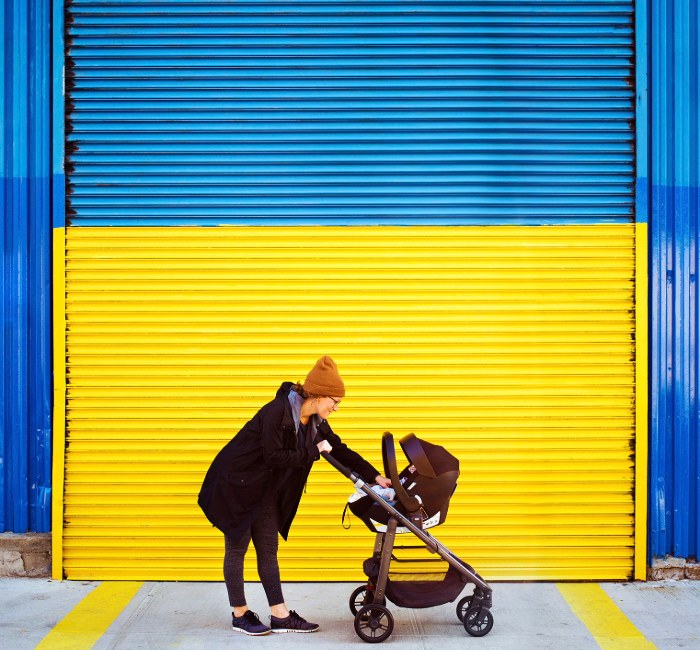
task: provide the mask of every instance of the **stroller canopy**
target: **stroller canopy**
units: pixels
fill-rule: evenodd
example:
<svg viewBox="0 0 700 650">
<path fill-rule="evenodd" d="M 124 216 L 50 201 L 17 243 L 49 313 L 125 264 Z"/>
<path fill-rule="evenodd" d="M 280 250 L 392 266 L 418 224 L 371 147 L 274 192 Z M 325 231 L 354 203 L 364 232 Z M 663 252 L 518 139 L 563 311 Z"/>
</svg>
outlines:
<svg viewBox="0 0 700 650">
<path fill-rule="evenodd" d="M 409 434 L 400 440 L 400 444 L 409 462 L 415 467 L 418 474 L 424 476 L 431 478 L 436 478 L 441 474 L 446 472 L 459 471 L 459 463 L 458 459 L 448 452 L 445 448 L 420 439 L 413 434 Z"/>
</svg>

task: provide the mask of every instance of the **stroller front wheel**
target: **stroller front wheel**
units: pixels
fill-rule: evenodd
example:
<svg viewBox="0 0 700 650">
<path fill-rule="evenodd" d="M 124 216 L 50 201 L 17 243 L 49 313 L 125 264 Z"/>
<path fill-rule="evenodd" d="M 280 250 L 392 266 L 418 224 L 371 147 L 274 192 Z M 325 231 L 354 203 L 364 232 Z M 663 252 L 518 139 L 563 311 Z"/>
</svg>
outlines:
<svg viewBox="0 0 700 650">
<path fill-rule="evenodd" d="M 491 631 L 494 621 L 493 615 L 489 609 L 480 605 L 475 605 L 467 610 L 464 614 L 463 622 L 466 632 L 472 636 L 479 637 L 483 637 Z"/>
<path fill-rule="evenodd" d="M 394 621 L 393 616 L 387 608 L 381 605 L 372 604 L 364 606 L 359 610 L 355 618 L 354 626 L 357 634 L 363 641 L 370 643 L 380 643 L 387 639 L 393 633 Z"/>
</svg>

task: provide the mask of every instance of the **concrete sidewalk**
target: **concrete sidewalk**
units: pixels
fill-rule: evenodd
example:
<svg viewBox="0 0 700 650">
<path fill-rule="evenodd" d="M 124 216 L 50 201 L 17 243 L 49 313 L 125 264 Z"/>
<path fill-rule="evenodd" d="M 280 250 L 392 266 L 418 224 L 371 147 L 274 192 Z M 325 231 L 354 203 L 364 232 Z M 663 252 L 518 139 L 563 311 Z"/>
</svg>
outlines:
<svg viewBox="0 0 700 650">
<path fill-rule="evenodd" d="M 347 599 L 357 584 L 329 583 L 285 583 L 287 604 L 309 619 L 321 624 L 321 630 L 313 634 L 278 634 L 252 638 L 232 632 L 225 588 L 221 583 L 113 583 L 56 581 L 41 579 L 0 579 L 0 647 L 15 650 L 42 648 L 150 649 L 171 648 L 318 648 L 339 649 L 368 647 L 355 633 Z M 544 583 L 494 583 L 494 629 L 484 638 L 469 637 L 455 614 L 456 603 L 422 610 L 402 609 L 389 604 L 395 623 L 393 634 L 382 645 L 409 650 L 439 647 L 443 650 L 462 648 L 510 650 L 534 649 L 649 648 L 700 648 L 700 581 L 667 581 L 643 583 L 560 584 Z M 250 607 L 266 622 L 269 613 L 261 586 L 253 582 L 246 587 Z M 120 589 L 130 585 L 131 590 L 120 604 L 113 598 L 106 608 L 88 604 L 103 589 L 113 587 Z M 91 616 L 103 616 L 103 627 L 91 641 L 89 634 Z M 113 614 L 105 611 L 114 605 Z"/>
</svg>

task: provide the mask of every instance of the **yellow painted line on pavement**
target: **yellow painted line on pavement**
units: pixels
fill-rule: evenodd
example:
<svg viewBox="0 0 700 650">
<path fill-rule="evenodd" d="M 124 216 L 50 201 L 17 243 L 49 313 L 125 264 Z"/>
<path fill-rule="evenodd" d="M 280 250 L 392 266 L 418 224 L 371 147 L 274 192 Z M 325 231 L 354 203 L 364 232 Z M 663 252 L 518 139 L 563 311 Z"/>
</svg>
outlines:
<svg viewBox="0 0 700 650">
<path fill-rule="evenodd" d="M 92 648 L 134 596 L 142 585 L 142 582 L 104 582 L 99 585 L 86 596 L 58 623 L 35 648 L 43 650 L 86 650 Z"/>
<path fill-rule="evenodd" d="M 603 650 L 643 650 L 656 648 L 617 606 L 600 585 L 591 583 L 573 583 L 569 584 L 558 584 L 557 587 L 575 614 L 587 627 L 597 642 Z"/>
</svg>

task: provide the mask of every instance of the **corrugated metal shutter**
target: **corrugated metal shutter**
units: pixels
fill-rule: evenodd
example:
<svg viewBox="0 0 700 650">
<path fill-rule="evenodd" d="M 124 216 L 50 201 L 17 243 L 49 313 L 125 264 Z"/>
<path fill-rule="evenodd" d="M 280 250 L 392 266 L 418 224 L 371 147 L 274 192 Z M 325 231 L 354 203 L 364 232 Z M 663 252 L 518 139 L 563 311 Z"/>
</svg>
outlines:
<svg viewBox="0 0 700 650">
<path fill-rule="evenodd" d="M 502 2 L 229 2 L 76 0 L 70 3 L 69 80 L 71 84 L 70 141 L 73 145 L 70 205 L 73 225 L 274 224 L 460 224 L 511 221 L 537 223 L 629 221 L 632 217 L 633 152 L 632 1 Z"/>
<path fill-rule="evenodd" d="M 288 3 L 103 1 L 77 0 L 69 5 L 70 226 L 67 230 L 67 322 L 68 378 L 64 564 L 68 578 L 220 579 L 222 542 L 196 509 L 195 496 L 207 464 L 224 441 L 286 380 L 299 379 L 321 353 L 333 354 L 351 391 L 333 424 L 345 440 L 379 465 L 379 434 L 413 432 L 450 447 L 462 460 L 463 475 L 449 521 L 435 533 L 489 578 L 623 578 L 631 574 L 634 549 L 634 317 L 633 134 L 631 2 Z M 349 532 L 340 527 L 340 511 L 351 486 L 329 468 L 316 467 L 289 543 L 282 545 L 283 578 L 298 580 L 359 579 L 372 540 L 357 522 Z M 417 225 L 422 228 L 368 227 L 381 224 Z M 226 224 L 238 228 L 171 228 Z"/>
<path fill-rule="evenodd" d="M 65 505 L 64 567 L 70 578 L 220 579 L 222 537 L 203 520 L 194 500 L 208 463 L 223 443 L 275 392 L 281 380 L 299 380 L 322 352 L 333 351 L 350 391 L 332 424 L 347 442 L 380 466 L 380 433 L 391 429 L 398 437 L 411 431 L 447 446 L 462 459 L 462 475 L 449 520 L 435 534 L 487 576 L 503 578 L 625 578 L 630 572 L 633 553 L 634 415 L 633 225 L 601 226 L 442 228 L 217 228 L 71 228 L 68 235 L 69 435 Z M 357 520 L 349 532 L 340 527 L 341 511 L 353 486 L 323 463 L 314 471 L 289 543 L 281 544 L 285 578 L 297 580 L 346 580 L 358 578 L 373 539 Z"/>
</svg>

